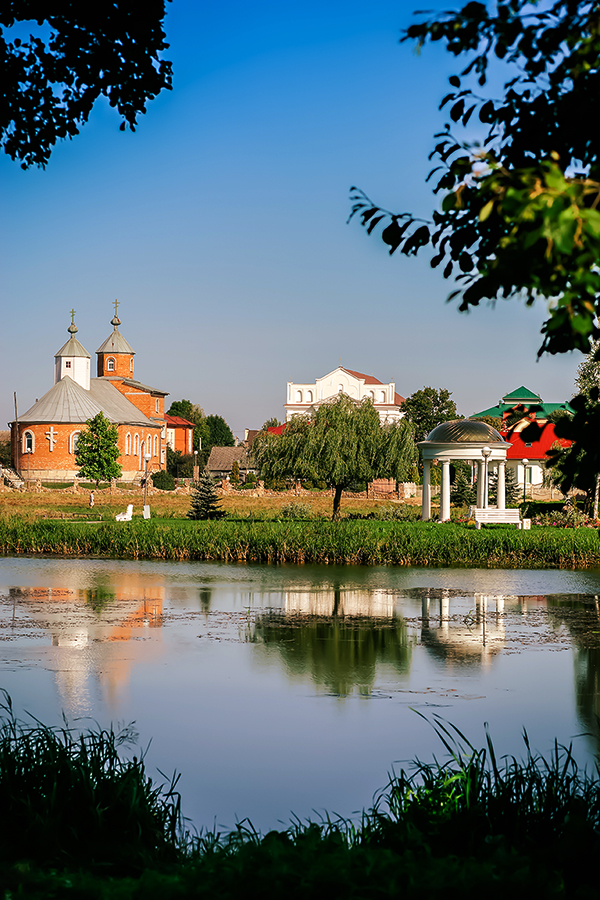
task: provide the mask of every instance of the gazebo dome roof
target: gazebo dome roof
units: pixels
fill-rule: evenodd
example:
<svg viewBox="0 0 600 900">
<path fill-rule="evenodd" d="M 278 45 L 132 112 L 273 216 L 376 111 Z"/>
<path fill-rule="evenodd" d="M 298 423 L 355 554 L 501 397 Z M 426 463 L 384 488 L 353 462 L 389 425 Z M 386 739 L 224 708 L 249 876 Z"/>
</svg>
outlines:
<svg viewBox="0 0 600 900">
<path fill-rule="evenodd" d="M 465 443 L 469 442 L 504 443 L 504 440 L 497 430 L 479 419 L 466 419 L 447 421 L 435 427 L 427 436 L 426 441 L 434 443 Z"/>
</svg>

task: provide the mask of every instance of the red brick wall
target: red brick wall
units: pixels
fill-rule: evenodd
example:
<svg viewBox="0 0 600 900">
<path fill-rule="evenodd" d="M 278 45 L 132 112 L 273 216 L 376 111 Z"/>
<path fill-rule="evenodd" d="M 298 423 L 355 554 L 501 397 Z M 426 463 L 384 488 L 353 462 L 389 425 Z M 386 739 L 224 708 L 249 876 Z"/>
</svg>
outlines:
<svg viewBox="0 0 600 900">
<path fill-rule="evenodd" d="M 98 377 L 107 376 L 119 376 L 125 378 L 133 378 L 134 371 L 133 368 L 133 355 L 121 353 L 97 353 L 97 373 Z M 116 367 L 110 371 L 107 367 L 109 359 L 113 359 Z"/>
<path fill-rule="evenodd" d="M 77 468 L 75 454 L 69 452 L 69 439 L 73 432 L 83 430 L 87 426 L 71 424 L 52 425 L 55 444 L 50 452 L 50 442 L 47 436 L 51 426 L 46 424 L 19 425 L 19 438 L 17 467 L 26 480 L 29 474 L 36 478 L 35 472 L 52 470 L 66 473 Z M 124 425 L 118 425 L 118 445 L 120 452 L 119 463 L 123 470 L 123 474 L 140 472 L 145 468 L 143 457 L 147 446 L 152 457 L 148 467 L 151 472 L 161 468 L 161 450 L 163 446 L 160 425 L 146 428 Z M 27 430 L 34 434 L 34 452 L 30 454 L 22 453 L 22 437 Z M 126 437 L 129 432 L 131 437 L 129 454 L 126 453 Z M 156 454 L 154 447 L 154 435 L 158 436 L 158 445 Z M 138 452 L 134 453 L 136 433 L 138 437 Z M 140 450 L 144 441 L 144 451 Z"/>
</svg>

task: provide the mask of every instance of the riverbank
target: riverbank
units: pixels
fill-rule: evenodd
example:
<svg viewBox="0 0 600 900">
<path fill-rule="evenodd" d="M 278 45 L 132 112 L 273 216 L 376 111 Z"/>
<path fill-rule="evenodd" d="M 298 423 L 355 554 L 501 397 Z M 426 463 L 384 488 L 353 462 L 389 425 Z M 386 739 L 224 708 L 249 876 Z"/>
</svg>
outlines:
<svg viewBox="0 0 600 900">
<path fill-rule="evenodd" d="M 595 528 L 563 528 L 541 527 L 522 532 L 511 526 L 493 526 L 478 530 L 465 524 L 350 520 L 335 522 L 325 519 L 256 521 L 249 519 L 196 522 L 185 520 L 134 520 L 126 523 L 49 520 L 26 521 L 19 517 L 0 519 L 0 553 L 7 555 L 32 554 L 154 560 L 198 560 L 252 563 L 294 563 L 413 566 L 462 566 L 508 568 L 600 568 L 600 536 Z"/>
</svg>

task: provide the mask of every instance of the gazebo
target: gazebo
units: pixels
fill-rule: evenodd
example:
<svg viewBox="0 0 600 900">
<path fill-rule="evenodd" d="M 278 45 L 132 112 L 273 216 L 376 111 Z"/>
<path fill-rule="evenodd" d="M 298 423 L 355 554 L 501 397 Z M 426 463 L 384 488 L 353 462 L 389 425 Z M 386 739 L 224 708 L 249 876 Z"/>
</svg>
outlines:
<svg viewBox="0 0 600 900">
<path fill-rule="evenodd" d="M 488 473 L 490 461 L 498 463 L 497 509 L 505 509 L 505 469 L 507 450 L 511 445 L 502 438 L 498 431 L 489 425 L 476 419 L 463 419 L 445 422 L 433 429 L 424 441 L 418 443 L 423 459 L 422 520 L 429 520 L 431 516 L 431 460 L 437 460 L 441 463 L 442 471 L 440 501 L 440 521 L 447 521 L 450 517 L 450 462 L 454 460 L 476 462 L 478 467 L 477 490 L 477 508 L 488 508 Z"/>
</svg>

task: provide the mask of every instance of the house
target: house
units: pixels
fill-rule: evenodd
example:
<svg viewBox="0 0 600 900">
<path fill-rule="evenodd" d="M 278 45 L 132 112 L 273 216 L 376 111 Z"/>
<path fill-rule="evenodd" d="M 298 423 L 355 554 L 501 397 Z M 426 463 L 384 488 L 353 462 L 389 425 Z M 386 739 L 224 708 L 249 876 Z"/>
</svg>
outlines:
<svg viewBox="0 0 600 900">
<path fill-rule="evenodd" d="M 557 444 L 567 448 L 571 442 L 556 438 L 553 424 L 548 417 L 558 410 L 572 413 L 573 409 L 568 402 L 545 402 L 542 397 L 522 385 L 515 390 L 503 396 L 497 405 L 474 414 L 471 418 L 479 418 L 486 416 L 501 418 L 505 424 L 500 429 L 501 436 L 512 445 L 507 452 L 507 470 L 512 470 L 517 483 L 525 486 L 542 486 L 546 469 L 547 451 Z M 533 420 L 542 428 L 540 439 L 536 441 L 526 441 L 520 435 Z M 514 425 L 512 421 L 509 432 L 507 420 L 514 417 L 515 411 L 522 414 L 522 418 Z"/>
<path fill-rule="evenodd" d="M 234 461 L 238 463 L 241 481 L 244 481 L 249 473 L 257 474 L 257 470 L 245 447 L 241 446 L 235 447 L 213 447 L 206 465 L 206 469 L 213 477 L 221 479 L 231 477 L 233 468 Z"/>
<path fill-rule="evenodd" d="M 285 405 L 287 422 L 295 415 L 304 414 L 340 393 L 344 393 L 359 402 L 366 398 L 371 399 L 380 416 L 382 423 L 398 421 L 403 416 L 402 407 L 405 399 L 395 391 L 395 382 L 384 383 L 373 376 L 339 367 L 312 383 L 303 384 L 287 382 L 287 399 Z"/>
<path fill-rule="evenodd" d="M 78 468 L 75 459 L 77 440 L 87 420 L 102 412 L 111 423 L 117 426 L 122 480 L 130 482 L 141 477 L 148 461 L 148 472 L 164 469 L 166 460 L 166 426 L 163 401 L 169 393 L 134 380 L 134 351 L 118 329 L 121 322 L 116 313 L 119 302 L 115 301 L 115 314 L 111 321 L 113 331 L 97 350 L 97 377 L 90 378 L 91 356 L 75 336 L 78 330 L 74 322 L 75 310 L 71 311 L 71 324 L 67 330 L 70 337 L 54 356 L 54 385 L 31 407 L 11 422 L 11 446 L 13 465 L 25 481 L 38 480 L 56 482 L 71 481 L 77 476 Z"/>
<path fill-rule="evenodd" d="M 166 430 L 166 444 L 172 451 L 181 453 L 183 455 L 190 455 L 193 451 L 193 432 L 195 424 L 182 417 L 165 414 Z"/>
</svg>

